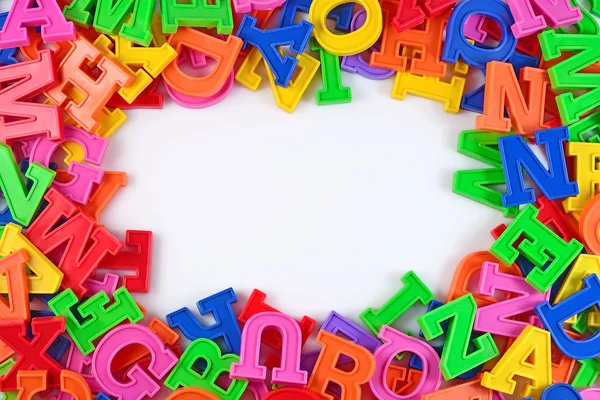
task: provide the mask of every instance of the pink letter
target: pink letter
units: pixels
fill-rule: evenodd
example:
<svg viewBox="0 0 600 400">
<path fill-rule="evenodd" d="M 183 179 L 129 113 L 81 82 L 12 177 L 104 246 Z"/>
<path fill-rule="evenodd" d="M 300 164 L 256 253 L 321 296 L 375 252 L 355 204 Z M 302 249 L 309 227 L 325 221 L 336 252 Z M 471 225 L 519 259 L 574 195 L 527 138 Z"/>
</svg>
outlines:
<svg viewBox="0 0 600 400">
<path fill-rule="evenodd" d="M 85 287 L 87 287 L 88 291 L 85 295 L 91 296 L 99 292 L 104 291 L 107 295 L 111 296 L 118 289 L 119 285 L 120 276 L 116 274 L 106 273 L 102 281 L 97 280 L 92 278 L 88 278 L 84 283 Z"/>
<path fill-rule="evenodd" d="M 580 393 L 583 399 L 584 400 L 600 400 L 600 389 L 596 388 L 590 388 L 582 391 Z"/>
<path fill-rule="evenodd" d="M 5 48 L 25 46 L 30 45 L 30 40 L 26 29 L 41 26 L 41 35 L 45 43 L 55 42 L 75 39 L 75 28 L 73 23 L 66 21 L 59 6 L 55 0 L 35 0 L 37 7 L 33 7 L 34 0 L 13 0 L 12 6 L 6 20 L 3 28 L 0 32 L 0 48 Z"/>
<path fill-rule="evenodd" d="M 515 23 L 512 27 L 512 31 L 517 38 L 531 35 L 540 32 L 548 25 L 553 28 L 574 24 L 583 18 L 579 7 L 572 7 L 569 0 L 506 0 L 515 19 Z M 536 9 L 541 15 L 537 15 L 534 11 L 534 4 Z"/>
<path fill-rule="evenodd" d="M 428 393 L 433 392 L 439 389 L 441 382 L 441 372 L 439 368 L 440 359 L 434 349 L 426 343 L 398 331 L 388 326 L 383 326 L 377 336 L 384 341 L 383 345 L 378 347 L 374 354 L 375 360 L 375 371 L 369 383 L 371 390 L 379 400 L 420 400 L 422 395 Z M 418 385 L 412 393 L 405 395 L 399 395 L 390 390 L 386 382 L 386 378 L 387 372 L 392 362 L 398 354 L 404 352 L 410 352 L 415 354 L 421 359 L 423 366 L 422 373 L 422 377 Z"/>
<path fill-rule="evenodd" d="M 305 385 L 307 381 L 307 372 L 300 369 L 300 362 L 302 342 L 302 337 L 299 325 L 294 319 L 282 313 L 276 312 L 263 312 L 253 316 L 247 321 L 242 334 L 240 358 L 240 362 L 231 364 L 230 378 L 243 379 L 254 381 L 262 381 L 266 379 L 267 368 L 259 365 L 259 357 L 262 333 L 267 328 L 275 328 L 282 334 L 281 366 L 273 369 L 271 382 L 275 384 Z"/>
<path fill-rule="evenodd" d="M 120 350 L 131 344 L 142 344 L 148 348 L 152 358 L 147 370 L 158 379 L 164 377 L 177 362 L 177 357 L 170 349 L 166 348 L 159 337 L 146 327 L 131 324 L 117 327 L 108 333 L 101 341 L 94 353 L 92 363 L 94 373 L 104 392 L 121 400 L 141 400 L 146 396 L 153 397 L 160 389 L 161 385 L 157 384 L 140 366 L 136 365 L 127 372 L 128 382 L 124 383 L 115 379 L 111 371 L 111 365 L 114 357 Z"/>
<path fill-rule="evenodd" d="M 255 382 L 249 382 L 245 392 L 243 393 L 245 394 L 249 393 L 253 395 L 255 400 L 262 400 L 269 392 L 267 385 L 263 382 L 253 381 Z"/>
<path fill-rule="evenodd" d="M 252 11 L 265 10 L 276 8 L 283 4 L 285 0 L 233 0 L 233 4 L 236 14 L 242 14 L 251 13 Z"/>
<path fill-rule="evenodd" d="M 466 37 L 473 40 L 478 43 L 483 43 L 487 36 L 487 32 L 484 31 L 482 27 L 485 20 L 485 16 L 476 14 L 469 16 L 463 28 Z"/>
<path fill-rule="evenodd" d="M 91 366 L 92 362 L 92 355 L 84 356 L 79 349 L 70 338 L 68 338 L 71 343 L 69 349 L 65 369 L 78 373 L 88 384 L 92 393 L 98 393 L 102 391 L 102 388 L 97 381 L 94 375 L 86 374 L 83 372 L 85 368 Z M 58 397 L 59 400 L 72 400 L 73 397 L 62 392 Z"/>
<path fill-rule="evenodd" d="M 33 146 L 31 153 L 31 162 L 37 162 L 45 166 L 49 166 L 53 154 L 63 143 L 70 141 L 79 143 L 84 148 L 84 160 L 95 165 L 99 165 L 102 161 L 106 148 L 108 144 L 108 140 L 99 136 L 93 135 L 81 129 L 65 125 L 64 130 L 65 139 L 61 141 L 51 141 L 46 137 L 40 137 Z M 60 183 L 55 181 L 53 184 L 59 191 L 72 201 L 87 205 L 94 184 L 99 184 L 102 180 L 104 172 L 98 168 L 85 165 L 78 162 L 72 162 L 69 167 L 68 172 L 75 177 L 68 183 Z"/>
<path fill-rule="evenodd" d="M 510 337 L 518 337 L 528 324 L 527 322 L 516 321 L 508 318 L 521 314 L 533 311 L 533 307 L 549 298 L 550 290 L 545 294 L 540 293 L 527 283 L 524 278 L 498 272 L 499 265 L 491 262 L 484 262 L 481 272 L 479 288 L 479 293 L 483 295 L 493 296 L 495 290 L 500 290 L 512 293 L 521 294 L 520 296 L 483 307 L 477 310 L 474 328 L 475 330 Z"/>
</svg>

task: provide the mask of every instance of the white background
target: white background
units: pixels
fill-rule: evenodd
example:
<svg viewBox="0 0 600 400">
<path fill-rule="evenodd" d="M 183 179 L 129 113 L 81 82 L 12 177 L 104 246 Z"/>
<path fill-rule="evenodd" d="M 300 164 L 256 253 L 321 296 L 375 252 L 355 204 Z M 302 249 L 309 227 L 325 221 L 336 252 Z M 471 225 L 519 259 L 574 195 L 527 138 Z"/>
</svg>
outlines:
<svg viewBox="0 0 600 400">
<path fill-rule="evenodd" d="M 413 269 L 441 300 L 445 299 L 452 275 L 461 258 L 474 251 L 489 249 L 492 241 L 489 231 L 504 220 L 502 213 L 452 193 L 453 174 L 457 169 L 482 168 L 486 166 L 456 152 L 459 131 L 475 127 L 475 114 L 464 112 L 454 115 L 443 112 L 443 104 L 410 96 L 403 102 L 389 98 L 394 78 L 374 82 L 342 71 L 344 85 L 352 87 L 352 103 L 317 107 L 313 93 L 322 86 L 319 72 L 292 116 L 277 107 L 266 78 L 256 94 L 236 84 L 225 100 L 211 108 L 196 110 L 179 107 L 166 96 L 164 110 L 127 110 L 129 119 L 111 139 L 103 167 L 107 170 L 128 172 L 128 186 L 120 190 L 101 216 L 101 222 L 123 241 L 127 229 L 151 230 L 155 233 L 150 294 L 136 296 L 152 316 L 162 316 L 185 305 L 195 310 L 195 301 L 232 286 L 238 297 L 238 312 L 254 287 L 267 293 L 267 303 L 295 317 L 306 315 L 322 321 L 332 309 L 355 320 L 366 307 L 378 308 L 402 286 L 400 279 L 406 271 Z M 11 1 L 0 0 L 0 11 L 7 11 Z"/>
<path fill-rule="evenodd" d="M 196 301 L 232 285 L 242 304 L 254 287 L 268 293 L 268 303 L 296 317 L 306 314 L 321 321 L 332 309 L 354 318 L 368 306 L 378 307 L 401 287 L 400 277 L 412 268 L 436 294 L 443 301 L 459 260 L 470 252 L 487 249 L 493 243 L 489 231 L 503 220 L 502 214 L 451 192 L 454 170 L 486 166 L 456 152 L 459 131 L 474 128 L 475 115 L 467 112 L 454 115 L 444 113 L 442 104 L 410 96 L 404 103 L 389 98 L 393 78 L 379 83 L 343 72 L 344 83 L 352 88 L 352 103 L 320 107 L 315 105 L 314 92 L 322 84 L 317 77 L 292 116 L 277 108 L 266 80 L 256 94 L 237 85 L 222 103 L 207 109 L 189 110 L 170 102 L 159 111 L 138 110 L 128 113 L 129 121 L 111 138 L 105 165 L 108 169 L 127 171 L 129 183 L 106 209 L 102 221 L 116 234 L 129 229 L 148 229 L 155 232 L 151 292 L 139 299 L 159 317 L 182 306 L 194 307 Z"/>
</svg>

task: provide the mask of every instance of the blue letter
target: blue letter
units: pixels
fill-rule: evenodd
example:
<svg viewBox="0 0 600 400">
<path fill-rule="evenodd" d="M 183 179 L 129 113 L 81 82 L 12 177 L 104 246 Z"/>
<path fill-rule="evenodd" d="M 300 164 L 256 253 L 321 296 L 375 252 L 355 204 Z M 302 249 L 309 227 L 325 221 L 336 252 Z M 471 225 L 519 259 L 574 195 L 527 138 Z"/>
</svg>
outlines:
<svg viewBox="0 0 600 400">
<path fill-rule="evenodd" d="M 179 328 L 188 339 L 193 340 L 202 338 L 214 341 L 218 338 L 223 338 L 226 348 L 221 350 L 225 353 L 233 353 L 239 355 L 241 343 L 241 333 L 238 322 L 235 316 L 231 305 L 237 301 L 236 295 L 232 288 L 230 288 L 210 296 L 197 302 L 198 309 L 203 316 L 211 312 L 216 322 L 209 327 L 202 325 L 189 309 L 185 307 L 167 315 L 167 320 L 171 328 Z"/>
<path fill-rule="evenodd" d="M 588 276 L 583 279 L 584 287 L 580 290 L 552 307 L 547 301 L 535 306 L 535 310 L 546 328 L 551 334 L 555 344 L 564 354 L 573 359 L 583 359 L 594 358 L 600 355 L 600 331 L 598 331 L 591 336 L 581 340 L 575 340 L 568 335 L 563 328 L 563 322 L 575 315 L 580 313 L 593 306 L 600 304 L 600 281 L 597 275 L 593 274 Z"/>
<path fill-rule="evenodd" d="M 287 55 L 282 57 L 277 47 L 284 45 L 289 45 L 289 49 L 294 53 L 299 54 L 303 52 L 310 37 L 313 27 L 311 23 L 303 21 L 299 24 L 286 27 L 269 30 L 263 30 L 256 28 L 257 19 L 251 16 L 245 15 L 237 32 L 237 36 L 244 40 L 243 49 L 249 44 L 254 46 L 260 51 L 273 74 L 277 85 L 285 87 L 289 84 L 298 61 L 296 58 Z"/>
<path fill-rule="evenodd" d="M 535 155 L 521 136 L 515 135 L 499 138 L 499 144 L 507 187 L 507 192 L 502 197 L 504 207 L 515 206 L 535 202 L 535 195 L 533 189 L 525 189 L 522 167 L 526 170 L 530 176 L 548 199 L 554 199 L 575 196 L 579 193 L 577 182 L 570 182 L 567 173 L 563 148 L 563 141 L 568 140 L 569 136 L 567 126 L 535 132 L 537 144 L 545 144 L 549 167 L 549 172 Z"/>
<path fill-rule="evenodd" d="M 447 25 L 446 36 L 441 57 L 442 61 L 450 63 L 457 63 L 461 55 L 466 63 L 476 68 L 484 68 L 489 61 L 507 61 L 516 48 L 517 40 L 509 27 L 515 22 L 509 7 L 500 0 L 464 0 L 457 5 L 452 14 Z M 476 14 L 491 18 L 497 22 L 502 32 L 500 42 L 497 47 L 489 49 L 477 47 L 469 43 L 464 33 L 464 27 L 467 20 L 470 16 Z"/>
</svg>

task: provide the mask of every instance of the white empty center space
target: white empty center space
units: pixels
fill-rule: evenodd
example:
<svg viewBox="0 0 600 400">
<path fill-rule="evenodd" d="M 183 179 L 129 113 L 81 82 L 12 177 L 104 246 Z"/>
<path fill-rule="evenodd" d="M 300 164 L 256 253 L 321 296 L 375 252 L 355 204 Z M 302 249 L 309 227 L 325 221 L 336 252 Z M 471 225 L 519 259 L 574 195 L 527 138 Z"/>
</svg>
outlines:
<svg viewBox="0 0 600 400">
<path fill-rule="evenodd" d="M 453 173 L 458 169 L 483 168 L 487 165 L 456 153 L 459 131 L 474 128 L 475 114 L 464 112 L 454 115 L 444 113 L 442 104 L 409 96 L 403 103 L 389 98 L 393 79 L 377 82 L 343 72 L 343 84 L 352 87 L 353 101 L 348 104 L 318 107 L 313 92 L 321 86 L 320 71 L 292 116 L 277 108 L 266 80 L 256 94 L 236 85 L 223 102 L 202 110 L 183 109 L 166 98 L 164 110 L 127 110 L 129 119 L 110 140 L 103 168 L 128 173 L 128 186 L 120 190 L 101 216 L 101 223 L 123 240 L 125 229 L 153 230 L 154 236 L 150 293 L 137 297 L 153 315 L 163 316 L 181 306 L 195 307 L 196 301 L 231 286 L 235 289 L 241 306 L 254 287 L 264 291 L 270 304 L 294 316 L 308 315 L 321 321 L 331 309 L 353 318 L 368 306 L 378 307 L 401 287 L 401 276 L 412 268 L 434 292 L 439 300 L 444 300 L 455 269 L 462 257 L 473 251 L 488 249 L 492 242 L 489 231 L 503 220 L 502 213 L 452 193 Z"/>
</svg>

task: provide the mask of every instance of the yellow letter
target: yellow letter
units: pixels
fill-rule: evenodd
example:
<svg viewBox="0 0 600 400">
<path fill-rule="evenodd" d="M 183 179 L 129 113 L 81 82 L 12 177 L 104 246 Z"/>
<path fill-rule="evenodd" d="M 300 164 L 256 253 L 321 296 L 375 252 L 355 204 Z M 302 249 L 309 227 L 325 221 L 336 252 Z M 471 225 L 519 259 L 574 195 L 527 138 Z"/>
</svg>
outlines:
<svg viewBox="0 0 600 400">
<path fill-rule="evenodd" d="M 3 231 L 0 240 L 0 256 L 4 257 L 20 249 L 24 249 L 29 256 L 29 260 L 25 265 L 34 273 L 27 275 L 29 290 L 29 294 L 50 294 L 55 293 L 59 290 L 63 277 L 63 273 L 40 251 L 21 233 L 22 228 L 16 224 L 10 223 L 3 227 Z M 0 276 L 0 293 L 8 293 L 8 289 L 6 276 Z"/>
<path fill-rule="evenodd" d="M 526 327 L 516 340 L 498 362 L 491 372 L 485 372 L 481 381 L 481 385 L 487 388 L 509 394 L 513 394 L 516 387 L 516 381 L 512 378 L 516 375 L 531 380 L 531 384 L 526 384 L 520 396 L 527 397 L 539 398 L 541 391 L 552 383 L 552 367 L 550 333 L 530 325 Z"/>
</svg>

